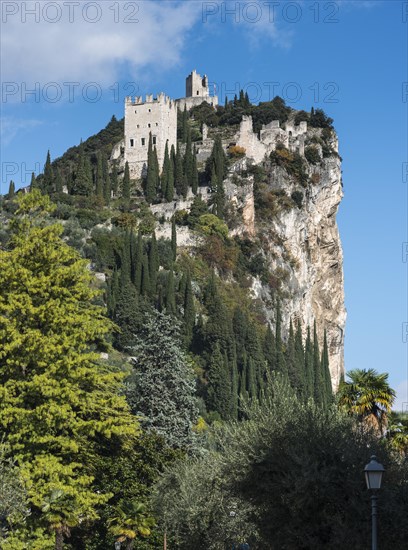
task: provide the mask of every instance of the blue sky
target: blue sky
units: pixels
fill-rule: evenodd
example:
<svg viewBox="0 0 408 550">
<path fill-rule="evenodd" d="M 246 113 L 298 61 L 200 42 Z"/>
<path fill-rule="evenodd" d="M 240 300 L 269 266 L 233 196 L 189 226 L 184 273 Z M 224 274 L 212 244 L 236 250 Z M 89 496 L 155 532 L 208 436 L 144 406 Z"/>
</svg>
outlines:
<svg viewBox="0 0 408 550">
<path fill-rule="evenodd" d="M 403 100 L 403 85 L 407 80 L 407 33 L 408 3 L 399 1 L 265 2 L 174 2 L 170 1 L 134 2 L 81 2 L 79 7 L 69 2 L 38 2 L 37 13 L 28 13 L 37 3 L 2 1 L 2 37 L 1 190 L 6 191 L 11 177 L 18 184 L 28 184 L 31 171 L 41 171 L 48 147 L 53 158 L 103 128 L 113 114 L 122 118 L 124 95 L 164 92 L 173 97 L 183 97 L 185 76 L 194 68 L 209 75 L 222 99 L 245 87 L 253 101 L 271 99 L 273 90 L 295 108 L 321 107 L 334 118 L 343 160 L 344 197 L 338 219 L 344 250 L 345 289 L 348 318 L 346 329 L 346 368 L 372 368 L 389 372 L 391 385 L 398 390 L 398 408 L 408 408 L 407 344 L 402 340 L 408 316 L 406 281 L 408 264 L 402 261 L 403 242 L 407 241 L 407 183 L 402 176 L 402 166 L 407 160 L 407 102 Z"/>
</svg>

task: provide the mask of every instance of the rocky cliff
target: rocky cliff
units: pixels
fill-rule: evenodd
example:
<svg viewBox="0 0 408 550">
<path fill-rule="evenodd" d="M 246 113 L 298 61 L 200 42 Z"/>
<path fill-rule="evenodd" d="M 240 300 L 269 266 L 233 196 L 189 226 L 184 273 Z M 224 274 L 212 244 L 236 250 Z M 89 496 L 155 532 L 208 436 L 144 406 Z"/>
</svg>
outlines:
<svg viewBox="0 0 408 550">
<path fill-rule="evenodd" d="M 300 320 L 304 332 L 316 322 L 317 333 L 321 344 L 326 330 L 329 349 L 330 368 L 333 388 L 337 388 L 341 375 L 344 371 L 344 333 L 346 317 L 344 302 L 342 246 L 336 221 L 336 214 L 343 195 L 341 173 L 341 159 L 338 154 L 337 137 L 333 129 L 310 128 L 304 123 L 296 126 L 290 121 L 281 129 L 277 121 L 264 127 L 259 134 L 253 133 L 251 117 L 244 117 L 238 131 L 222 137 L 226 153 L 238 145 L 241 155 L 230 163 L 228 175 L 224 183 L 229 212 L 230 233 L 256 242 L 270 276 L 266 279 L 255 275 L 251 282 L 251 294 L 262 304 L 266 318 L 273 322 L 277 296 L 282 304 L 283 328 Z M 188 210 L 193 199 L 191 192 L 187 200 L 151 206 L 155 216 L 164 218 L 168 221 L 158 227 L 158 236 L 170 237 L 170 219 L 177 210 Z M 205 139 L 197 145 L 198 159 L 204 162 L 212 148 L 214 133 L 204 128 Z M 194 246 L 199 238 L 185 226 L 178 229 L 178 245 L 188 247 Z M 201 186 L 201 195 L 207 202 L 211 196 L 211 188 Z"/>
</svg>

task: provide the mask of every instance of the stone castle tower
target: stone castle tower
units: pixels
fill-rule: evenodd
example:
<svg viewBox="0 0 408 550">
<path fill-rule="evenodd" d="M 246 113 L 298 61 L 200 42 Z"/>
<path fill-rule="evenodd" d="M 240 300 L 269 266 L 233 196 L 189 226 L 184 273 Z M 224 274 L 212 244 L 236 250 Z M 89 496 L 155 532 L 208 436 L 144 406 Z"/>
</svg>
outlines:
<svg viewBox="0 0 408 550">
<path fill-rule="evenodd" d="M 152 144 L 156 148 L 160 169 L 163 165 L 166 142 L 170 151 L 172 145 L 177 146 L 177 110 L 183 110 L 185 106 L 189 109 L 206 101 L 214 107 L 218 104 L 218 96 L 210 96 L 208 80 L 207 76 L 202 77 L 194 70 L 186 79 L 186 97 L 174 101 L 161 92 L 156 99 L 151 95 L 147 95 L 144 103 L 141 96 L 133 99 L 128 96 L 125 101 L 125 128 L 124 151 L 124 163 L 129 162 L 130 178 L 139 178 L 145 174 L 147 167 L 148 146 L 150 134 L 152 135 Z M 111 158 L 118 158 L 117 150 Z"/>
<path fill-rule="evenodd" d="M 125 136 L 124 161 L 129 163 L 130 178 L 140 178 L 145 172 L 147 168 L 148 146 L 151 133 L 153 147 L 156 147 L 159 165 L 163 166 L 166 142 L 168 142 L 169 152 L 173 144 L 176 148 L 177 140 L 177 104 L 162 93 L 154 99 L 152 95 L 147 95 L 144 103 L 141 97 L 136 97 L 133 102 L 129 96 L 125 101 Z"/>
<path fill-rule="evenodd" d="M 186 79 L 186 98 L 181 98 L 176 100 L 179 109 L 184 110 L 185 105 L 188 110 L 195 106 L 202 104 L 203 102 L 207 102 L 212 106 L 218 105 L 218 97 L 214 95 L 211 96 L 207 74 L 202 77 L 194 69 Z"/>
</svg>

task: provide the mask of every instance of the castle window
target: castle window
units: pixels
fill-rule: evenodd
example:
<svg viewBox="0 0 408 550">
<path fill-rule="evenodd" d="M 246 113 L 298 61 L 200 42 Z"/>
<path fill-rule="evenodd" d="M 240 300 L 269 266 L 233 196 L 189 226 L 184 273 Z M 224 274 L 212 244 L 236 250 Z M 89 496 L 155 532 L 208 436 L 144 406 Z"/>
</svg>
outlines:
<svg viewBox="0 0 408 550">
<path fill-rule="evenodd" d="M 149 122 L 148 125 L 149 129 L 151 126 L 151 124 Z"/>
<path fill-rule="evenodd" d="M 199 95 L 199 91 L 197 91 L 197 97 Z"/>
<path fill-rule="evenodd" d="M 141 138 L 141 145 L 144 146 L 145 146 L 145 138 Z"/>
<path fill-rule="evenodd" d="M 137 110 L 135 110 L 135 114 L 137 114 Z"/>
<path fill-rule="evenodd" d="M 134 139 L 130 139 L 130 147 L 134 147 Z"/>
<path fill-rule="evenodd" d="M 137 124 L 137 128 L 141 127 L 139 126 L 141 125 Z"/>
<path fill-rule="evenodd" d="M 156 121 L 156 127 L 158 127 L 158 123 Z"/>
<path fill-rule="evenodd" d="M 151 110 L 151 109 L 149 109 L 148 111 L 150 114 Z"/>
<path fill-rule="evenodd" d="M 156 145 L 156 136 L 153 136 L 152 139 L 152 144 L 155 145 Z"/>
</svg>

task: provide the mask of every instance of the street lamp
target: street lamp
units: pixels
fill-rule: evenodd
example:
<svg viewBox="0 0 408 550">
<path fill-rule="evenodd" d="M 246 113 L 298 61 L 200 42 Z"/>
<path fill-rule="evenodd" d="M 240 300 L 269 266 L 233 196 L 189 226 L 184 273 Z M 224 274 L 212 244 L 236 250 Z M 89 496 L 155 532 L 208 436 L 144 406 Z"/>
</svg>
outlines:
<svg viewBox="0 0 408 550">
<path fill-rule="evenodd" d="M 121 546 L 121 542 L 117 541 L 115 543 L 115 550 L 120 550 Z"/>
<path fill-rule="evenodd" d="M 377 541 L 377 499 L 378 501 L 377 491 L 381 488 L 382 476 L 385 470 L 382 464 L 378 463 L 375 455 L 372 455 L 370 461 L 364 468 L 367 489 L 371 491 L 372 517 L 372 550 L 378 550 Z"/>
</svg>

